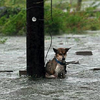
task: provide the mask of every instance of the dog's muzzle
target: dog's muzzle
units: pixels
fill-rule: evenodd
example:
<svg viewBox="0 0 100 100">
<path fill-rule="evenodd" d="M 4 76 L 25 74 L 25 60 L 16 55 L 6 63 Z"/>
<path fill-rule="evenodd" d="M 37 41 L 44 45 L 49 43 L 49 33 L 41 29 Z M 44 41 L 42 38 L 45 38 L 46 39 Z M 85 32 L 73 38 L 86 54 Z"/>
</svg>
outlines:
<svg viewBox="0 0 100 100">
<path fill-rule="evenodd" d="M 64 56 L 62 59 L 63 60 L 65 60 Z"/>
<path fill-rule="evenodd" d="M 64 54 L 62 57 L 63 62 L 65 59 Z"/>
</svg>

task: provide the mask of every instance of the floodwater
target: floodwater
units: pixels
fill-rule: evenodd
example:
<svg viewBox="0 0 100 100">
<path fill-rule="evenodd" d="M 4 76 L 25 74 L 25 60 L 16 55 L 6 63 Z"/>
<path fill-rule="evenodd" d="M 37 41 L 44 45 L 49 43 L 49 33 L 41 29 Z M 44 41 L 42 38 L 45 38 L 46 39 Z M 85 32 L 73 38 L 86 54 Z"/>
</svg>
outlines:
<svg viewBox="0 0 100 100">
<path fill-rule="evenodd" d="M 78 61 L 81 63 L 79 64 L 71 64 L 67 66 L 67 70 L 68 72 L 65 79 L 31 79 L 26 76 L 21 76 L 20 78 L 18 71 L 21 70 L 25 70 L 26 68 L 26 41 L 25 37 L 7 37 L 8 39 L 6 43 L 4 44 L 0 44 L 0 70 L 13 70 L 13 72 L 0 72 L 0 100 L 100 100 L 100 70 L 98 70 L 94 71 L 90 69 L 96 68 L 100 68 L 100 32 L 88 32 L 88 34 L 76 35 L 68 34 L 70 35 L 53 36 L 53 43 L 49 53 L 48 56 L 47 60 L 52 59 L 54 55 L 52 48 L 54 48 L 65 47 L 63 48 L 72 47 L 69 51 L 67 56 L 66 61 Z M 93 55 L 91 56 L 76 55 L 75 52 L 78 51 L 92 51 Z M 51 41 L 49 36 L 45 36 L 45 53 L 46 53 L 49 47 L 50 41 Z"/>
</svg>

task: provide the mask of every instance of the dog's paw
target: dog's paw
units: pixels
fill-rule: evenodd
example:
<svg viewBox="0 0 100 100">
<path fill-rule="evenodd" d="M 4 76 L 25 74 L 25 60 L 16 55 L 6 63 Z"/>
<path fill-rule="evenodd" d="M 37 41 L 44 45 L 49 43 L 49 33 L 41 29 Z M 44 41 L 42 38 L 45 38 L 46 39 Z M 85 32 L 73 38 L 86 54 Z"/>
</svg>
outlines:
<svg viewBox="0 0 100 100">
<path fill-rule="evenodd" d="M 50 79 L 54 78 L 58 78 L 54 75 L 52 75 L 46 74 L 45 77 L 48 78 L 52 78 Z"/>
</svg>

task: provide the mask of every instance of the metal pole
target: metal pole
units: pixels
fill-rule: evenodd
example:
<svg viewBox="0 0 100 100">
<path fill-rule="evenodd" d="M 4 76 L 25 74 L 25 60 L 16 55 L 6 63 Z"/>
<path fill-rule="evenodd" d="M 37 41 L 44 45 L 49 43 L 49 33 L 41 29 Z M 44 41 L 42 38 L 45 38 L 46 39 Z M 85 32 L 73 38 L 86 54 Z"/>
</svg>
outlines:
<svg viewBox="0 0 100 100">
<path fill-rule="evenodd" d="M 42 0 L 27 0 L 27 74 L 33 77 L 43 77 L 45 73 L 44 66 L 44 19 L 43 21 L 44 17 L 44 1 Z"/>
</svg>

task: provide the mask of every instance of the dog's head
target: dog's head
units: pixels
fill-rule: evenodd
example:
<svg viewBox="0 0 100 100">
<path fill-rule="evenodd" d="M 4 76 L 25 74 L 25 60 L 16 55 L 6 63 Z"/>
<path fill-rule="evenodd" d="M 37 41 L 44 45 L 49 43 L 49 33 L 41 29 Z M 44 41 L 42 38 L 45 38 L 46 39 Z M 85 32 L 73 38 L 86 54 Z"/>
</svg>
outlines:
<svg viewBox="0 0 100 100">
<path fill-rule="evenodd" d="M 53 51 L 54 49 L 56 59 L 58 59 L 60 61 L 66 60 L 65 59 L 67 55 L 67 53 L 70 48 L 59 48 L 57 49 L 53 48 Z"/>
</svg>

